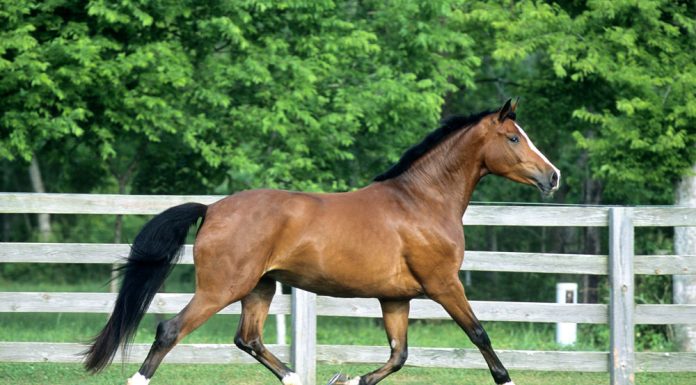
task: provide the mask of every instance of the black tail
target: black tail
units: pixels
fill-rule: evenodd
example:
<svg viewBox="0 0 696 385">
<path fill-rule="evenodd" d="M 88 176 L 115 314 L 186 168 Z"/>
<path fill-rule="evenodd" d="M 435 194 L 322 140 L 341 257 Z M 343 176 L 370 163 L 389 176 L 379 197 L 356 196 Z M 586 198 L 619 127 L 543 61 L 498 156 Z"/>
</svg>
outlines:
<svg viewBox="0 0 696 385">
<path fill-rule="evenodd" d="M 167 209 L 147 223 L 136 237 L 125 265 L 120 269 L 123 280 L 112 315 L 103 329 L 95 338 L 89 349 L 85 353 L 85 366 L 88 371 L 95 373 L 100 371 L 112 361 L 119 346 L 128 344 L 132 339 L 138 325 L 156 293 L 180 256 L 189 229 L 200 218 L 204 218 L 208 207 L 198 203 L 188 203 Z"/>
</svg>

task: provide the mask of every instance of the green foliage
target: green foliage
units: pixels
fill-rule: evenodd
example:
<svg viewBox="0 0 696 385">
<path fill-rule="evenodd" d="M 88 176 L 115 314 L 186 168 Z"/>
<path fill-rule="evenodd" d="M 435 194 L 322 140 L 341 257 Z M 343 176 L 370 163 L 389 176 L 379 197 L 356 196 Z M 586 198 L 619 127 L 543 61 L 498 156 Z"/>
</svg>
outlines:
<svg viewBox="0 0 696 385">
<path fill-rule="evenodd" d="M 375 166 L 384 167 L 437 121 L 445 93 L 455 90 L 457 85 L 473 85 L 474 70 L 480 61 L 471 53 L 472 39 L 459 30 L 464 19 L 457 2 L 440 0 L 419 5 L 411 2 L 380 2 L 350 3 L 287 1 L 208 2 L 205 7 L 194 1 L 90 2 L 68 1 L 24 2 L 4 7 L 0 93 L 5 95 L 3 116 L 0 122 L 0 158 L 28 160 L 51 145 L 63 146 L 76 139 L 93 149 L 85 158 L 108 169 L 137 157 L 138 162 L 175 163 L 182 150 L 199 168 L 218 169 L 229 178 L 226 188 L 273 187 L 318 190 L 344 189 L 364 183 L 375 172 Z M 209 188 L 220 184 L 219 177 L 169 170 L 167 176 L 203 179 Z M 159 143 L 168 139 L 175 153 L 162 156 L 167 150 L 159 147 L 154 157 L 147 143 Z M 159 189 L 142 181 L 154 173 L 145 165 L 139 165 L 140 186 Z"/>
<path fill-rule="evenodd" d="M 3 96 L 3 114 L 0 120 L 0 158 L 25 161 L 54 149 L 86 148 L 90 151 L 74 152 L 76 161 L 117 178 L 134 175 L 136 191 L 231 191 L 258 186 L 316 190 L 343 190 L 363 185 L 436 124 L 444 104 L 447 111 L 470 112 L 492 106 L 510 94 L 523 95 L 522 122 L 530 122 L 532 135 L 567 172 L 569 186 L 560 200 L 584 201 L 580 186 L 587 177 L 601 180 L 607 200 L 636 203 L 669 202 L 673 185 L 696 158 L 693 119 L 696 114 L 696 67 L 692 59 L 696 30 L 693 4 L 664 1 L 618 2 L 609 1 L 544 3 L 470 2 L 443 0 L 422 3 L 407 1 L 319 2 L 250 0 L 241 2 L 103 1 L 58 0 L 47 2 L 3 2 L 0 47 L 0 92 Z M 58 164 L 58 153 L 42 163 L 60 174 L 74 174 L 74 164 Z M 96 185 L 74 181 L 73 189 L 92 191 Z M 586 152 L 588 169 L 575 170 Z M 170 180 L 194 180 L 190 189 Z M 495 78 L 496 93 L 488 84 Z"/>
<path fill-rule="evenodd" d="M 560 84 L 573 96 L 574 103 L 570 104 L 573 119 L 583 127 L 572 132 L 579 148 L 587 150 L 593 176 L 605 181 L 605 194 L 609 201 L 629 203 L 671 202 L 673 186 L 696 159 L 696 130 L 692 123 L 696 113 L 696 97 L 693 92 L 696 81 L 696 66 L 693 60 L 693 52 L 696 47 L 696 5 L 690 2 L 680 3 L 662 0 L 636 2 L 622 1 L 562 2 L 558 4 L 523 2 L 515 5 L 511 20 L 494 22 L 500 43 L 492 56 L 506 62 L 525 60 L 532 55 L 542 55 L 543 67 L 553 73 L 556 79 L 550 86 L 555 87 Z M 596 88 L 593 96 L 585 97 L 588 88 Z M 559 108 L 568 109 L 568 105 L 560 104 Z"/>
</svg>

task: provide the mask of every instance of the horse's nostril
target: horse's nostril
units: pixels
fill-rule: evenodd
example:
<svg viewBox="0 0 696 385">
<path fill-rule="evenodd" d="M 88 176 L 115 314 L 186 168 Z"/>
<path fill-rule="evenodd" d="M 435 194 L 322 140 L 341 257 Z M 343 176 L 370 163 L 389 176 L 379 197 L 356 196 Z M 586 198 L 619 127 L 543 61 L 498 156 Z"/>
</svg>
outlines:
<svg viewBox="0 0 696 385">
<path fill-rule="evenodd" d="M 554 187 L 557 185 L 558 181 L 558 173 L 554 171 L 551 176 L 551 186 Z"/>
</svg>

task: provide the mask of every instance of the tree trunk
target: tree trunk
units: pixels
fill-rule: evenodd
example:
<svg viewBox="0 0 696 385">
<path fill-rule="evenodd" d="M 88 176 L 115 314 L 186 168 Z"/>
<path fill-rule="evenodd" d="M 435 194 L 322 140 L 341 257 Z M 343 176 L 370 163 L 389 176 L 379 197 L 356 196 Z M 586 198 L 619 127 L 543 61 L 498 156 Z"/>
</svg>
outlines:
<svg viewBox="0 0 696 385">
<path fill-rule="evenodd" d="M 11 227 L 10 222 L 12 219 L 8 213 L 4 215 L 0 215 L 0 219 L 2 222 L 2 242 L 10 242 L 10 237 Z M 10 186 L 10 168 L 4 160 L 0 165 L 3 171 L 3 178 L 2 191 L 13 191 Z"/>
<path fill-rule="evenodd" d="M 600 228 L 596 227 L 583 227 L 584 235 L 584 242 L 583 253 L 588 254 L 597 255 L 601 254 L 601 239 Z M 596 275 L 585 275 L 583 279 L 583 284 L 584 288 L 583 295 L 583 303 L 599 303 L 599 289 L 600 277 Z M 594 205 L 600 204 L 603 190 L 601 182 L 588 177 L 585 183 L 583 203 Z"/>
<path fill-rule="evenodd" d="M 696 275 L 673 275 L 673 299 L 675 304 L 696 304 Z M 694 164 L 691 175 L 684 176 L 678 187 L 676 197 L 676 205 L 683 206 L 696 207 L 696 164 Z M 677 227 L 675 230 L 675 252 L 679 255 L 696 255 L 696 227 Z M 675 335 L 676 343 L 680 350 L 692 352 L 696 351 L 696 324 L 691 324 L 687 325 L 675 325 Z"/>
<path fill-rule="evenodd" d="M 123 215 L 119 214 L 116 217 L 114 229 L 114 244 L 120 244 L 122 240 Z M 110 292 L 115 293 L 119 291 L 118 271 L 119 264 L 113 264 L 112 266 L 110 284 Z"/>
<path fill-rule="evenodd" d="M 111 172 L 118 184 L 118 194 L 123 195 L 127 194 L 127 187 L 134 173 L 138 166 L 140 158 L 144 152 L 148 142 L 141 143 L 124 170 L 118 164 L 117 160 L 114 159 L 109 168 Z M 122 242 L 123 223 L 123 215 L 119 214 L 115 217 L 114 232 L 114 243 L 118 244 Z M 112 265 L 110 287 L 110 291 L 114 293 L 118 292 L 119 283 L 117 270 L 120 266 L 120 264 L 116 263 Z"/>
<path fill-rule="evenodd" d="M 33 190 L 37 193 L 44 193 L 46 192 L 36 154 L 34 154 L 29 169 L 29 174 Z M 46 242 L 50 240 L 51 236 L 51 228 L 50 215 L 46 213 L 38 214 L 39 236 L 39 240 L 42 242 Z"/>
<path fill-rule="evenodd" d="M 123 219 L 123 214 L 117 214 L 115 219 L 114 232 L 114 243 L 119 245 L 122 241 Z M 115 293 L 119 291 L 118 272 L 119 264 L 113 264 L 112 267 L 110 285 L 110 292 Z M 126 194 L 126 186 L 130 177 L 131 172 L 127 172 L 124 176 L 117 178 L 119 186 L 118 193 L 122 195 Z"/>
</svg>

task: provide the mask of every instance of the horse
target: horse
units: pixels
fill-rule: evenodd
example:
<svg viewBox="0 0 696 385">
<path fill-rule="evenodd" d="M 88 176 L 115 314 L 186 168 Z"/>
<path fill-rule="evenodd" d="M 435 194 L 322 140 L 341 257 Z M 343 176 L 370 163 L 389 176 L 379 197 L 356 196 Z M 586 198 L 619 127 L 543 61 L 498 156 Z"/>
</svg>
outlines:
<svg viewBox="0 0 696 385">
<path fill-rule="evenodd" d="M 329 384 L 374 385 L 403 366 L 407 359 L 407 332 L 410 300 L 424 295 L 440 304 L 481 352 L 496 384 L 513 385 L 508 372 L 492 348 L 490 339 L 473 312 L 458 275 L 464 256 L 464 237 L 461 220 L 477 182 L 489 173 L 537 187 L 546 196 L 558 189 L 560 172 L 534 145 L 523 129 L 516 123 L 515 104 L 508 100 L 500 109 L 447 119 L 421 142 L 407 150 L 397 163 L 367 186 L 355 191 L 323 194 L 262 189 L 238 192 L 209 205 L 188 203 L 167 209 L 146 223 L 136 237 L 122 272 L 123 278 L 114 309 L 107 323 L 84 353 L 86 370 L 95 374 L 111 363 L 118 348 L 130 343 L 137 327 L 153 298 L 180 255 L 189 228 L 201 220 L 194 243 L 195 293 L 183 310 L 175 316 L 158 324 L 155 340 L 141 368 L 127 380 L 127 385 L 147 385 L 166 354 L 186 336 L 220 310 L 240 300 L 242 311 L 234 343 L 270 370 L 283 385 L 302 385 L 299 376 L 264 347 L 262 336 L 263 328 L 275 290 L 276 281 L 322 295 L 341 297 L 371 297 L 379 300 L 391 353 L 386 364 L 371 372 L 357 377 L 336 375 Z"/>
</svg>

